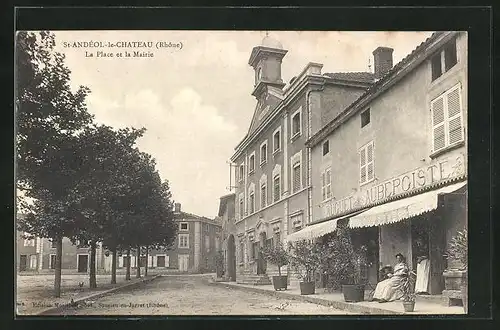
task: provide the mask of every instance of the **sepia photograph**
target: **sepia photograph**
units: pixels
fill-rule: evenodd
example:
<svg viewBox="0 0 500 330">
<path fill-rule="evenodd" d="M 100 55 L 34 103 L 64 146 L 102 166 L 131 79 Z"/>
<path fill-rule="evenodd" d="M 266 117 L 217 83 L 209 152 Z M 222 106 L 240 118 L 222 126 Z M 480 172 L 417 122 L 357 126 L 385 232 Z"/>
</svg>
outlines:
<svg viewBox="0 0 500 330">
<path fill-rule="evenodd" d="M 112 315 L 116 316 L 145 315 L 249 315 L 468 315 L 468 106 L 468 31 L 292 31 L 270 30 L 22 30 L 15 33 L 15 175 L 16 184 L 15 315 Z"/>
</svg>

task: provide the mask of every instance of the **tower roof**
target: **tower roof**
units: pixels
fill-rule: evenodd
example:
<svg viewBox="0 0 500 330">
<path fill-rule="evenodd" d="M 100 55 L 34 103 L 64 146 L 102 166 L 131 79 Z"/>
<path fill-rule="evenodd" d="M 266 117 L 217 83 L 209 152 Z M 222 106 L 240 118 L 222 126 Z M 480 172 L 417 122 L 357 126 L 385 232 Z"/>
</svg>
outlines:
<svg viewBox="0 0 500 330">
<path fill-rule="evenodd" d="M 280 41 L 274 38 L 267 35 L 262 39 L 261 46 L 270 48 L 281 49 L 282 51 L 283 47 L 283 46 Z"/>
</svg>

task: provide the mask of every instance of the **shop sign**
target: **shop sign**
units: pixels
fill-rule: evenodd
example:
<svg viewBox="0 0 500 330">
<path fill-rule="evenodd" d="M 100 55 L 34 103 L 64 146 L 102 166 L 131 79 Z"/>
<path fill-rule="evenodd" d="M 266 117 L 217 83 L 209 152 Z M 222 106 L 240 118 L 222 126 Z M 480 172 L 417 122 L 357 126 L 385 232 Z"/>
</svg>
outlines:
<svg viewBox="0 0 500 330">
<path fill-rule="evenodd" d="M 409 193 L 414 190 L 437 184 L 443 181 L 459 177 L 465 175 L 465 158 L 463 154 L 458 154 L 438 161 L 432 164 L 424 166 L 414 170 L 392 178 L 351 195 L 342 199 L 329 201 L 321 206 L 323 213 L 323 217 L 333 217 L 337 215 L 344 214 L 351 210 L 361 208 L 381 201 L 385 199 L 400 195 L 405 193 Z"/>
</svg>

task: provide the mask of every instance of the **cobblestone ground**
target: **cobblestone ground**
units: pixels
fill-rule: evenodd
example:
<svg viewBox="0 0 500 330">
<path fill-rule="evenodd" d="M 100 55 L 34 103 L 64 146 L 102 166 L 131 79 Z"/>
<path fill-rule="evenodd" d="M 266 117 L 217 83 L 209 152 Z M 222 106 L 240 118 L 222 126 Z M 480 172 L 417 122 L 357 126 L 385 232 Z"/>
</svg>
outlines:
<svg viewBox="0 0 500 330">
<path fill-rule="evenodd" d="M 209 285 L 207 276 L 166 276 L 129 290 L 109 295 L 75 308 L 69 308 L 57 314 L 74 315 L 204 315 L 295 315 L 313 314 L 345 315 L 349 312 L 310 303 L 278 298 L 263 294 L 247 292 L 226 287 Z"/>
</svg>

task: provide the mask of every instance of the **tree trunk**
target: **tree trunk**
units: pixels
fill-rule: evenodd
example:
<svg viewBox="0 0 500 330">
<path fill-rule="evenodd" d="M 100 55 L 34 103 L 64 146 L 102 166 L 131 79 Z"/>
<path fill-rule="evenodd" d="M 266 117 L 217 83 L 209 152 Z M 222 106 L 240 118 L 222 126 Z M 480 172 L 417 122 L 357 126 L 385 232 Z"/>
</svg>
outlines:
<svg viewBox="0 0 500 330">
<path fill-rule="evenodd" d="M 61 289 L 62 267 L 62 237 L 57 237 L 56 239 L 55 237 L 56 247 L 56 252 L 55 269 L 54 290 L 54 296 L 56 297 L 60 297 L 61 293 Z"/>
<path fill-rule="evenodd" d="M 148 256 L 149 251 L 149 247 L 147 245 L 146 247 L 146 260 L 145 271 L 144 276 L 147 277 L 148 273 L 148 268 L 149 254 Z"/>
<path fill-rule="evenodd" d="M 91 243 L 90 266 L 90 270 L 89 275 L 90 279 L 89 282 L 89 286 L 92 290 L 92 288 L 97 288 L 96 277 L 96 244 L 93 240 Z"/>
<path fill-rule="evenodd" d="M 116 267 L 117 253 L 117 249 L 115 246 L 112 250 L 112 264 L 111 273 L 112 271 L 111 278 L 111 284 L 116 284 Z"/>
<path fill-rule="evenodd" d="M 126 275 L 126 280 L 130 280 L 131 279 L 130 276 L 130 247 L 127 251 L 127 258 Z"/>
<path fill-rule="evenodd" d="M 137 255 L 136 268 L 137 266 L 136 278 L 140 278 L 141 277 L 140 268 L 140 247 L 138 244 L 137 249 Z"/>
</svg>

